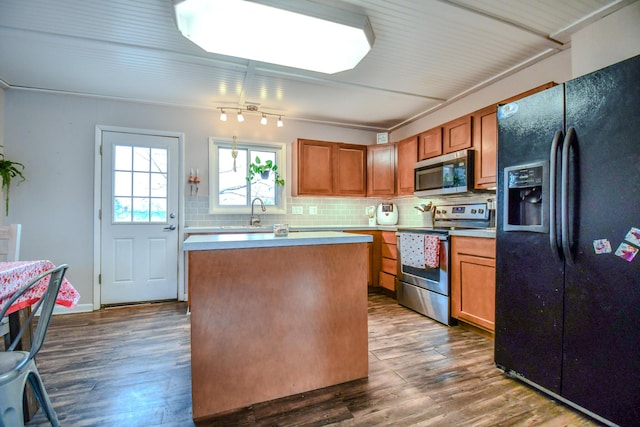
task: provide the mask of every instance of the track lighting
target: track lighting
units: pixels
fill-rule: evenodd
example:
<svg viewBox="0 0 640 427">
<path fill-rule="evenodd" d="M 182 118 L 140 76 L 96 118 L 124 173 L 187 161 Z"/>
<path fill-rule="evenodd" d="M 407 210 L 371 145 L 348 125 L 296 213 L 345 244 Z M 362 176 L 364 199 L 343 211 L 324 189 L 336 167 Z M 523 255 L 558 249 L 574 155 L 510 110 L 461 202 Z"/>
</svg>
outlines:
<svg viewBox="0 0 640 427">
<path fill-rule="evenodd" d="M 260 124 L 267 125 L 268 123 L 269 116 L 277 117 L 276 125 L 278 128 L 283 127 L 282 115 L 259 111 L 257 105 L 253 104 L 249 104 L 244 107 L 240 108 L 228 107 L 215 107 L 220 110 L 220 115 L 219 117 L 220 121 L 227 122 L 227 115 L 226 110 L 232 110 L 237 111 L 237 121 L 241 122 L 245 121 L 245 114 L 260 114 Z"/>
</svg>

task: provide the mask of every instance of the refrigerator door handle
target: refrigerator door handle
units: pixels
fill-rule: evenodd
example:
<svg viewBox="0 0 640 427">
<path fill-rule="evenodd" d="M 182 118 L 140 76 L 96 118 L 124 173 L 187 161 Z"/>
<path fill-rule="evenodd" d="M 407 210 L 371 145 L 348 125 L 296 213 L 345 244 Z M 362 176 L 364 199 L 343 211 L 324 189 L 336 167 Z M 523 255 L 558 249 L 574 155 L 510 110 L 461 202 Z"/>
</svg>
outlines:
<svg viewBox="0 0 640 427">
<path fill-rule="evenodd" d="M 550 246 L 551 250 L 559 260 L 562 260 L 558 245 L 556 219 L 556 191 L 557 169 L 557 154 L 560 143 L 563 137 L 563 130 L 559 130 L 555 133 L 550 152 L 549 193 L 549 228 Z"/>
<path fill-rule="evenodd" d="M 575 138 L 575 129 L 570 127 L 564 139 L 562 150 L 562 170 L 561 193 L 561 231 L 562 247 L 565 259 L 568 263 L 573 264 L 573 256 L 571 252 L 571 245 L 569 239 L 569 198 L 568 194 L 569 176 L 569 153 L 571 145 Z"/>
</svg>

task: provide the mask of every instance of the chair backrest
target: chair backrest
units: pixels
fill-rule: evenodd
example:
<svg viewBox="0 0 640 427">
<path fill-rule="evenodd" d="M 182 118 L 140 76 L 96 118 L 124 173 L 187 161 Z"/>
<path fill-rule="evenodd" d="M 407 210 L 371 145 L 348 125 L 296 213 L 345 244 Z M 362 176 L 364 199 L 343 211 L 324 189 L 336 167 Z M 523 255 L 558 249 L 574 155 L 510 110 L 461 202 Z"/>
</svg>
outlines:
<svg viewBox="0 0 640 427">
<path fill-rule="evenodd" d="M 0 225 L 0 260 L 5 261 L 18 261 L 19 259 L 21 234 L 21 224 L 13 224 L 9 225 Z"/>
<path fill-rule="evenodd" d="M 67 269 L 69 265 L 63 264 L 32 279 L 18 291 L 12 295 L 0 312 L 0 318 L 4 318 L 9 307 L 22 295 L 30 289 L 38 284 L 39 281 L 48 276 L 49 280 L 48 286 L 45 292 L 38 302 L 32 306 L 31 315 L 24 321 L 20 330 L 7 349 L 7 351 L 13 351 L 21 339 L 25 331 L 29 328 L 37 312 L 40 309 L 37 326 L 32 338 L 29 358 L 24 360 L 24 363 L 36 356 L 44 341 L 48 328 L 56 301 L 57 296 Z"/>
</svg>

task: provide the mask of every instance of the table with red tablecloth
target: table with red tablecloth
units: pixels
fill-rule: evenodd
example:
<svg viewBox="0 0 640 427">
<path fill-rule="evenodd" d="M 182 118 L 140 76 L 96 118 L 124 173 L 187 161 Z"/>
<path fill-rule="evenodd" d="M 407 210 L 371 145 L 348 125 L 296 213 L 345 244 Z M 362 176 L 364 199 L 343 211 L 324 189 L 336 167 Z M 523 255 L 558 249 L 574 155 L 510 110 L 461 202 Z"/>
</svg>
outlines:
<svg viewBox="0 0 640 427">
<path fill-rule="evenodd" d="M 56 267 L 51 261 L 45 260 L 30 261 L 0 262 L 0 311 L 15 293 L 29 283 L 31 279 Z M 46 276 L 35 286 L 26 292 L 14 302 L 7 312 L 9 319 L 9 330 L 5 340 L 5 346 L 14 339 L 31 310 L 31 306 L 41 299 L 49 284 L 50 276 Z M 80 299 L 80 295 L 65 277 L 62 283 L 56 300 L 56 304 L 69 308 L 74 308 Z M 29 388 L 25 395 L 24 411 L 23 416 L 25 422 L 31 419 L 38 409 L 38 403 Z M 31 338 L 30 329 L 22 338 L 16 347 L 17 350 L 30 348 Z"/>
<path fill-rule="evenodd" d="M 15 292 L 25 286 L 30 280 L 47 271 L 56 267 L 51 261 L 45 260 L 37 260 L 33 261 L 0 262 L 0 310 L 11 297 Z M 47 276 L 37 285 L 24 294 L 12 305 L 7 314 L 12 313 L 34 304 L 41 298 L 47 288 L 49 280 L 49 276 Z M 81 296 L 65 277 L 62 284 L 56 300 L 56 304 L 69 308 L 75 307 Z"/>
</svg>

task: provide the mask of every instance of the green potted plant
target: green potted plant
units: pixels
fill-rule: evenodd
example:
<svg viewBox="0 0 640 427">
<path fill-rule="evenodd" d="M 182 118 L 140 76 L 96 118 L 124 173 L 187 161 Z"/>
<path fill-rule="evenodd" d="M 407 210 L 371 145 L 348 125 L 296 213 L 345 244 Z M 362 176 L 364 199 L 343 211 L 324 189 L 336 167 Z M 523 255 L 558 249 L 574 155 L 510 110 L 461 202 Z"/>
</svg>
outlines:
<svg viewBox="0 0 640 427">
<path fill-rule="evenodd" d="M 254 161 L 249 166 L 249 174 L 246 179 L 249 183 L 254 179 L 256 175 L 260 175 L 261 179 L 268 179 L 272 170 L 275 175 L 274 180 L 275 184 L 284 186 L 285 182 L 280 176 L 278 172 L 278 166 L 270 160 L 268 160 L 263 164 L 258 156 L 256 156 Z"/>
<path fill-rule="evenodd" d="M 18 177 L 22 180 L 18 182 L 26 180 L 23 174 L 24 166 L 22 163 L 10 161 L 5 158 L 4 154 L 0 152 L 0 177 L 2 181 L 1 187 L 4 192 L 5 198 L 5 215 L 8 215 L 9 211 L 9 195 L 12 178 Z"/>
</svg>

